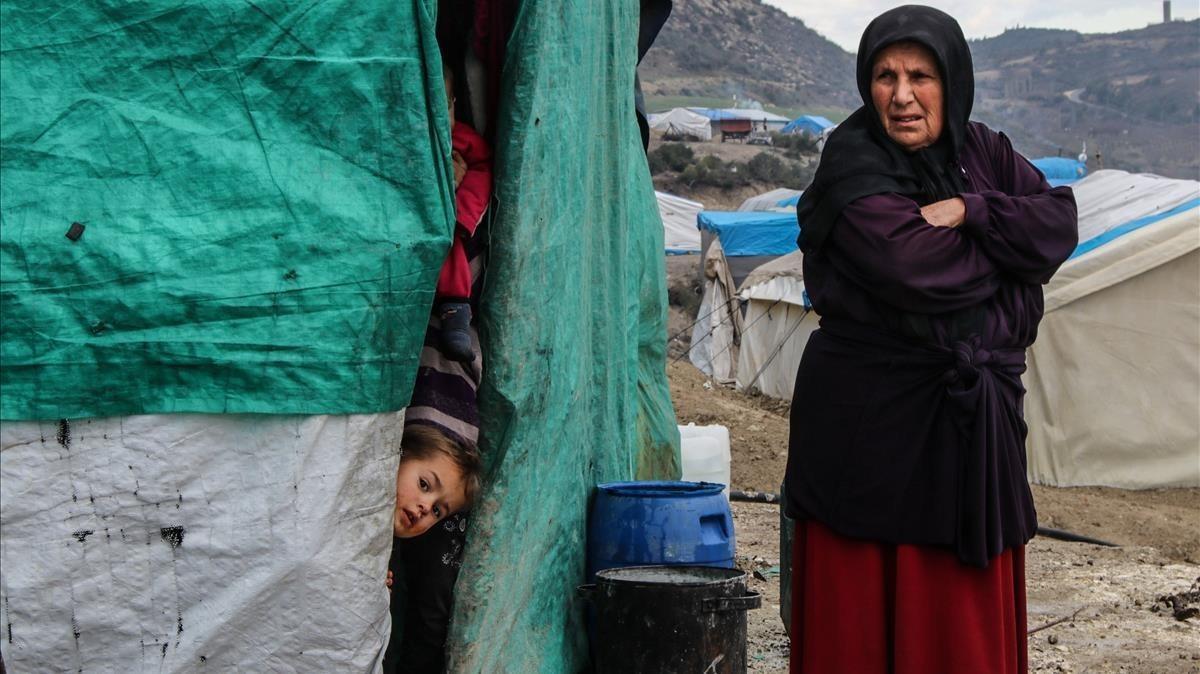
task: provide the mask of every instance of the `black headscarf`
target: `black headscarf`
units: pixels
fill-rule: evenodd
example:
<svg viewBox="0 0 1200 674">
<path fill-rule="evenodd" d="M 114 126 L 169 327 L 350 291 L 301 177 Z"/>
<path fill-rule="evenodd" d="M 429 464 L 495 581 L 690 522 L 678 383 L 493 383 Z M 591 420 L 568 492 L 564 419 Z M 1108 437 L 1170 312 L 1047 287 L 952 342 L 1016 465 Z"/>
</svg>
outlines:
<svg viewBox="0 0 1200 674">
<path fill-rule="evenodd" d="M 906 195 L 924 204 L 953 197 L 966 187 L 957 161 L 964 143 L 974 96 L 973 64 L 969 48 L 958 22 L 942 11 L 927 6 L 908 5 L 892 9 L 873 20 L 862 34 L 857 56 L 857 84 L 864 104 L 836 128 L 826 143 L 814 180 L 798 202 L 797 212 L 801 233 L 798 244 L 807 253 L 821 248 L 845 206 L 858 199 L 872 194 L 891 193 Z M 933 145 L 909 154 L 886 135 L 871 98 L 872 67 L 879 51 L 898 42 L 916 42 L 928 48 L 937 60 L 944 89 L 944 124 L 942 134 Z"/>
</svg>

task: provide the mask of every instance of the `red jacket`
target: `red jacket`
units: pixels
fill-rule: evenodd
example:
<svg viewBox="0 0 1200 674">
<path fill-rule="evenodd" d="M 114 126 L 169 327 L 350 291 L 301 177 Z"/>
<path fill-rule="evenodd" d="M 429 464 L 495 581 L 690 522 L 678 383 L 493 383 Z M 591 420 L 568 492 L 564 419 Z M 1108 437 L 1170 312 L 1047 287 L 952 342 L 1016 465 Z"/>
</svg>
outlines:
<svg viewBox="0 0 1200 674">
<path fill-rule="evenodd" d="M 455 122 L 452 132 L 452 148 L 459 153 L 467 163 L 467 171 L 456 190 L 456 220 L 465 237 L 473 235 L 490 201 L 492 190 L 492 175 L 491 152 L 485 140 L 470 126 L 461 122 Z"/>
</svg>

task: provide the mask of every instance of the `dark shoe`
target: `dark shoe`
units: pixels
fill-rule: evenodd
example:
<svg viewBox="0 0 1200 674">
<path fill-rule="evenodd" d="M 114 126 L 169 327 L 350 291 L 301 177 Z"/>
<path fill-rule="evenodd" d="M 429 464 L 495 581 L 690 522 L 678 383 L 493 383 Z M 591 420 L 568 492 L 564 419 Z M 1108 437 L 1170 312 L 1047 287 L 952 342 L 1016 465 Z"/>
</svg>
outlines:
<svg viewBox="0 0 1200 674">
<path fill-rule="evenodd" d="M 441 350 L 445 356 L 451 360 L 459 362 L 468 362 L 473 361 L 475 356 L 470 331 L 471 311 L 469 303 L 448 302 L 440 305 L 438 311 L 441 322 L 440 341 Z"/>
</svg>

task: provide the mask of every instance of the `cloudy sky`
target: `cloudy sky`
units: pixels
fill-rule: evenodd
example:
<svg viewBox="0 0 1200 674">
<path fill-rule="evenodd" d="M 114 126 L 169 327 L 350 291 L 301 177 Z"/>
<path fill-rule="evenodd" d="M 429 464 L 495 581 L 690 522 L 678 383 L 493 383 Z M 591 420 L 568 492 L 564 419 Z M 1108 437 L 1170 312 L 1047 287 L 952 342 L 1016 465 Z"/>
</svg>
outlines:
<svg viewBox="0 0 1200 674">
<path fill-rule="evenodd" d="M 996 35 L 1014 26 L 1033 27 L 1066 28 L 1088 33 L 1111 32 L 1139 28 L 1162 21 L 1162 0 L 1004 0 L 1000 2 L 982 2 L 978 0 L 926 0 L 922 3 L 937 7 L 957 18 L 969 39 Z M 855 52 L 862 31 L 871 18 L 890 8 L 905 3 L 892 0 L 843 0 L 839 2 L 824 0 L 764 0 L 803 20 L 809 26 L 849 51 Z M 1172 0 L 1172 18 L 1195 19 L 1200 12 L 1200 4 L 1193 0 Z"/>
</svg>

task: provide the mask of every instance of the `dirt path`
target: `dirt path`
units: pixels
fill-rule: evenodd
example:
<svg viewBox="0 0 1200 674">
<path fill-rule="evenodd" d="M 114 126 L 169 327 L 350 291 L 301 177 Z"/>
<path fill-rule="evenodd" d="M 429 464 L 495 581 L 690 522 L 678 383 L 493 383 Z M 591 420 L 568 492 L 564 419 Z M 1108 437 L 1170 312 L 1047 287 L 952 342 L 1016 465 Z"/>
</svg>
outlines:
<svg viewBox="0 0 1200 674">
<path fill-rule="evenodd" d="M 1034 486 L 1041 524 L 1117 543 L 1118 549 L 1038 538 L 1027 547 L 1027 585 L 1030 629 L 1073 614 L 1075 618 L 1030 636 L 1031 672 L 1180 672 L 1200 674 L 1200 616 L 1176 621 L 1169 607 L 1155 602 L 1161 596 L 1185 593 L 1200 574 L 1200 489 L 1130 491 L 1102 488 L 1060 489 Z M 711 383 L 684 359 L 667 367 L 679 423 L 720 424 L 729 427 L 733 454 L 732 481 L 736 489 L 778 491 L 786 462 L 788 406 L 781 401 L 743 394 Z M 788 647 L 779 611 L 779 514 L 776 506 L 733 503 L 740 567 L 757 573 L 750 586 L 764 595 L 763 607 L 750 613 L 748 653 L 751 672 L 786 672 Z M 682 312 L 671 320 L 687 325 Z"/>
</svg>

